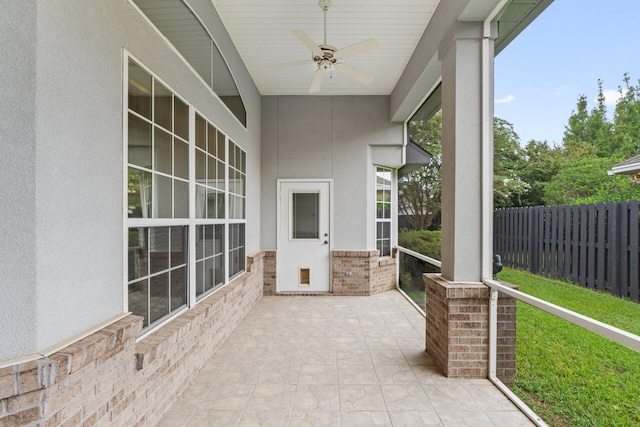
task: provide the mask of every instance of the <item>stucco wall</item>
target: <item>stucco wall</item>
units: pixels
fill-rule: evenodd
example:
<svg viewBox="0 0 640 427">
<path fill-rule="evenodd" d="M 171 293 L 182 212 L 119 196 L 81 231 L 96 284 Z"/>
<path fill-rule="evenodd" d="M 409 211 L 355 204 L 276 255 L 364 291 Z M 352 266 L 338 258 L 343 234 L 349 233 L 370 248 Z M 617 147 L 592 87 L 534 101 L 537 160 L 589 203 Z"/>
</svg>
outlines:
<svg viewBox="0 0 640 427">
<path fill-rule="evenodd" d="M 0 347 L 13 354 L 19 354 L 33 347 L 35 343 L 35 325 L 30 323 L 36 314 L 34 301 L 37 295 L 35 283 L 36 250 L 35 239 L 35 115 L 36 15 L 36 0 L 27 0 L 19 2 L 11 0 L 0 0 L 0 77 L 0 93 L 2 100 L 0 104 L 0 299 Z M 9 80 L 5 76 L 16 76 L 17 81 Z"/>
<path fill-rule="evenodd" d="M 16 3 L 2 0 L 0 27 L 19 28 L 25 37 L 12 36 L 8 62 L 2 61 L 2 92 L 9 90 L 24 101 L 25 115 L 14 112 L 15 105 L 5 102 L 0 106 L 0 116 L 16 118 L 9 127 L 18 137 L 13 143 L 5 142 L 3 133 L 3 158 L 6 144 L 24 144 L 16 154 L 16 164 L 3 173 L 3 179 L 21 183 L 11 189 L 0 187 L 0 200 L 20 196 L 16 203 L 20 209 L 0 207 L 2 227 L 21 232 L 17 243 L 1 239 L 3 265 L 12 266 L 8 274 L 2 274 L 3 297 L 0 301 L 2 317 L 0 360 L 42 350 L 123 311 L 123 86 L 122 77 L 124 49 L 130 53 L 248 152 L 248 187 L 247 254 L 259 250 L 260 156 L 260 96 L 209 1 L 191 0 L 192 5 L 214 36 L 236 79 L 247 110 L 247 130 L 210 92 L 127 1 L 42 0 Z M 20 330 L 21 337 L 18 341 L 11 334 Z"/>
<path fill-rule="evenodd" d="M 354 249 L 358 250 L 375 249 L 374 223 L 375 219 L 375 169 L 371 159 L 371 146 L 403 144 L 403 124 L 389 122 L 389 98 L 385 96 L 269 96 L 262 99 L 262 197 L 261 202 L 262 248 L 276 249 L 277 179 L 294 178 L 333 178 L 334 235 L 332 241 L 334 250 Z"/>
</svg>

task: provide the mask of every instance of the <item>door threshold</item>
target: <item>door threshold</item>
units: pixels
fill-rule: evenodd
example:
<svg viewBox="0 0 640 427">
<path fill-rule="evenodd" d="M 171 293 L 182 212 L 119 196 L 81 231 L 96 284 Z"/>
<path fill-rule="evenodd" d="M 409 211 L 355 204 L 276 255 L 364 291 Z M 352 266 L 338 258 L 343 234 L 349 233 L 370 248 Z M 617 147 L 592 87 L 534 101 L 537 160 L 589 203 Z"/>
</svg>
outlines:
<svg viewBox="0 0 640 427">
<path fill-rule="evenodd" d="M 276 293 L 272 295 L 275 296 L 338 296 L 332 292 L 320 291 L 316 292 L 308 291 L 282 291 L 280 292 L 276 291 Z"/>
</svg>

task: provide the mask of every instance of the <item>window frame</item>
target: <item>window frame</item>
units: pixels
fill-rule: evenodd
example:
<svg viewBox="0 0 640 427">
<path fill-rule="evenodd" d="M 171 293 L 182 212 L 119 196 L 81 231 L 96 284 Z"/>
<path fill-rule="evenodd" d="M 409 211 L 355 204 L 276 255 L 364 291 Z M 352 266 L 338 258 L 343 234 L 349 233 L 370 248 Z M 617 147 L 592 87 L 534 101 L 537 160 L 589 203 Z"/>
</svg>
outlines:
<svg viewBox="0 0 640 427">
<path fill-rule="evenodd" d="M 393 209 L 394 197 L 393 193 L 394 185 L 394 170 L 388 167 L 377 165 L 375 165 L 374 182 L 374 196 L 375 204 L 374 208 L 375 222 L 374 232 L 376 249 L 380 251 L 379 257 L 383 258 L 387 258 L 392 256 L 393 227 Z M 379 186 L 378 179 L 379 173 L 389 173 L 389 182 L 388 186 Z M 378 230 L 380 224 L 388 224 L 389 234 L 388 238 L 379 236 Z M 389 201 L 379 201 L 378 196 L 378 191 L 384 191 L 388 190 L 389 197 Z M 388 218 L 384 216 L 385 209 L 383 209 L 383 216 L 379 217 L 379 203 L 383 203 L 383 205 L 388 206 Z M 385 248 L 384 244 L 384 240 L 388 240 L 388 253 L 382 250 Z M 381 246 L 380 246 L 379 242 L 383 242 Z"/>
</svg>

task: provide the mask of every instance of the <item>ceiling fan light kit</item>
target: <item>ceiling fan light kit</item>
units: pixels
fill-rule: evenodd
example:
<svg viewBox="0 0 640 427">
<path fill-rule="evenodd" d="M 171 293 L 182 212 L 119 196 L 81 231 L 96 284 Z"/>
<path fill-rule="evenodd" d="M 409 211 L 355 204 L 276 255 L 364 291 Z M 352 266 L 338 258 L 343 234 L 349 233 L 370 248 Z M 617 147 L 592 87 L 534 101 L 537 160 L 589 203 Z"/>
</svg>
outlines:
<svg viewBox="0 0 640 427">
<path fill-rule="evenodd" d="M 363 84 L 368 85 L 374 80 L 373 76 L 341 62 L 339 60 L 367 52 L 380 47 L 374 38 L 364 40 L 341 49 L 335 47 L 327 44 L 326 18 L 326 14 L 333 3 L 329 0 L 321 0 L 317 3 L 323 11 L 324 15 L 324 37 L 323 44 L 317 45 L 310 36 L 301 30 L 293 30 L 292 34 L 312 52 L 312 59 L 304 61 L 297 61 L 274 65 L 266 68 L 269 70 L 274 70 L 310 64 L 314 63 L 318 65 L 310 87 L 309 93 L 317 93 L 321 88 L 325 73 L 331 73 L 334 69 Z"/>
</svg>

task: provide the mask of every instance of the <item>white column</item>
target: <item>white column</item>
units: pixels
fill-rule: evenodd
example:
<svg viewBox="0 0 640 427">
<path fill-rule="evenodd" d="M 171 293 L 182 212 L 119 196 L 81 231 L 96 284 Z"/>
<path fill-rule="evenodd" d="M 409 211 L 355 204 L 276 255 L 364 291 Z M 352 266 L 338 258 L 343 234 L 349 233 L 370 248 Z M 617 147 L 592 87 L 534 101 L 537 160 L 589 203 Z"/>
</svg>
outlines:
<svg viewBox="0 0 640 427">
<path fill-rule="evenodd" d="M 493 169 L 493 34 L 485 34 L 485 27 L 483 22 L 457 22 L 450 30 L 440 46 L 439 54 L 442 65 L 442 233 L 442 274 L 444 279 L 454 282 L 478 282 L 482 280 L 483 263 L 491 253 L 483 255 L 483 185 L 485 198 L 492 197 L 492 192 L 487 190 L 487 186 L 492 186 L 492 175 L 482 175 L 485 168 Z M 490 246 L 484 244 L 484 252 L 491 251 Z M 485 149 L 483 162 L 483 144 L 488 144 Z M 483 53 L 485 58 L 483 67 Z"/>
</svg>

